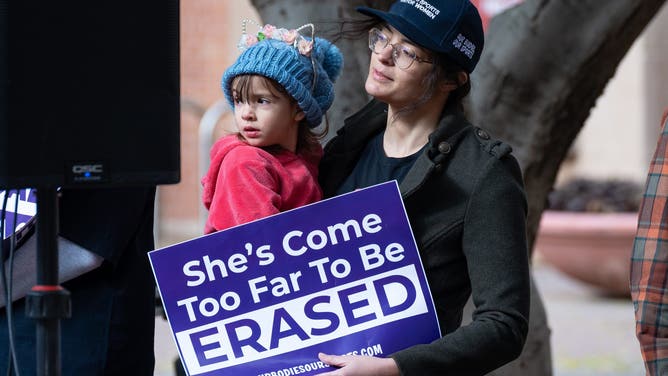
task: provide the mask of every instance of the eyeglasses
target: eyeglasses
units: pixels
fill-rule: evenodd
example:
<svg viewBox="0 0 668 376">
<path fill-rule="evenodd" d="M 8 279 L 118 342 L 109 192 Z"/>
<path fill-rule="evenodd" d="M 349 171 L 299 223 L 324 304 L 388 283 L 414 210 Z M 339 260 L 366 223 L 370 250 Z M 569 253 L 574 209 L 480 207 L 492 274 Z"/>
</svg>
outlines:
<svg viewBox="0 0 668 376">
<path fill-rule="evenodd" d="M 369 49 L 376 54 L 381 54 L 389 44 L 392 48 L 392 58 L 395 65 L 403 70 L 409 69 L 415 60 L 422 63 L 433 63 L 432 61 L 418 57 L 413 48 L 407 46 L 402 44 L 395 44 L 389 43 L 389 38 L 378 29 L 376 28 L 369 29 Z"/>
</svg>

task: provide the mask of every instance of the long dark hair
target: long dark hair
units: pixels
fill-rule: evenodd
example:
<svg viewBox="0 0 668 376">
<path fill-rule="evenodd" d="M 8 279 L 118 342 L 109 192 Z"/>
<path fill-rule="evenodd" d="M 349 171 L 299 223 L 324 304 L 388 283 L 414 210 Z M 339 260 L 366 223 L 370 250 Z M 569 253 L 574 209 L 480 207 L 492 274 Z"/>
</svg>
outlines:
<svg viewBox="0 0 668 376">
<path fill-rule="evenodd" d="M 261 75 L 246 74 L 237 76 L 232 80 L 232 91 L 237 93 L 238 99 L 243 102 L 247 103 L 253 94 L 252 89 L 252 81 L 253 77 L 257 77 L 261 79 L 266 88 L 276 95 L 281 94 L 289 98 L 292 103 L 296 104 L 296 100 L 286 91 L 284 87 L 274 80 Z M 298 129 L 296 151 L 297 154 L 311 153 L 318 150 L 319 142 L 328 133 L 328 123 L 326 123 L 323 130 L 318 132 L 314 131 L 309 125 L 305 118 L 299 122 Z M 269 152 L 274 152 L 279 151 L 282 147 L 275 145 L 262 147 Z M 238 138 L 243 141 L 245 140 L 240 133 L 236 133 Z"/>
</svg>

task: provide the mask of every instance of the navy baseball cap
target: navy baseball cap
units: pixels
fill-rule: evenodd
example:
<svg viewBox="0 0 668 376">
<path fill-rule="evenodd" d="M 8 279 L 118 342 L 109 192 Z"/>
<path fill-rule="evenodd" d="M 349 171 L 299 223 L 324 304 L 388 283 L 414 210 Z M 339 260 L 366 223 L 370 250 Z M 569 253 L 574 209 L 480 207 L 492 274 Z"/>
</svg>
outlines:
<svg viewBox="0 0 668 376">
<path fill-rule="evenodd" d="M 443 53 L 469 73 L 473 71 L 480 57 L 484 43 L 484 36 L 481 18 L 475 6 L 468 0 L 397 0 L 390 8 L 388 12 L 366 7 L 357 7 L 357 11 L 368 16 L 378 18 L 388 23 L 416 44 L 439 53 Z"/>
</svg>

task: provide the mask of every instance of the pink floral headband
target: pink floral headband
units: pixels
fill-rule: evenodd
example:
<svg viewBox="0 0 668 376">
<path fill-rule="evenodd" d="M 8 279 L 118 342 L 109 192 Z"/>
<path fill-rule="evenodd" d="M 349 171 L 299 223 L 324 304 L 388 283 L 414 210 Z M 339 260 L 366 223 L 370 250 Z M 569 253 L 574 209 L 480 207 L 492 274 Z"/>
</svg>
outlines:
<svg viewBox="0 0 668 376">
<path fill-rule="evenodd" d="M 263 26 L 254 21 L 245 18 L 242 23 L 242 35 L 237 47 L 242 51 L 265 39 L 270 39 L 282 41 L 293 46 L 301 54 L 309 58 L 313 49 L 314 37 L 314 24 L 306 24 L 296 29 L 277 28 L 273 25 L 267 24 Z M 258 30 L 256 34 L 248 34 L 246 28 L 246 22 L 251 22 L 257 26 Z M 311 41 L 307 40 L 298 32 L 309 27 L 311 28 Z"/>
</svg>

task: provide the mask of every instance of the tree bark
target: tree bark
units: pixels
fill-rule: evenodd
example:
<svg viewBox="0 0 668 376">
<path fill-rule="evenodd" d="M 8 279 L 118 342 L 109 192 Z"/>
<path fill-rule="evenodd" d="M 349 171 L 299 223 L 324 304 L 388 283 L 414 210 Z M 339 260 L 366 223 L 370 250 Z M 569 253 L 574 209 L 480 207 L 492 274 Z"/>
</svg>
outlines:
<svg viewBox="0 0 668 376">
<path fill-rule="evenodd" d="M 524 3 L 493 19 L 487 32 L 487 39 L 481 60 L 472 77 L 471 116 L 474 123 L 487 129 L 496 136 L 510 143 L 522 167 L 529 205 L 528 228 L 529 249 L 532 250 L 541 215 L 560 166 L 595 103 L 626 53 L 666 0 L 607 0 L 604 5 L 598 0 L 565 1 L 561 0 L 526 0 Z M 534 284 L 532 292 L 530 331 L 521 357 L 491 374 L 496 376 L 525 375 L 552 375 L 548 325 L 542 300 Z"/>
<path fill-rule="evenodd" d="M 532 249 L 540 218 L 560 165 L 598 98 L 629 48 L 665 2 L 660 0 L 526 0 L 522 4 L 494 18 L 488 28 L 482 57 L 472 77 L 473 87 L 468 105 L 469 114 L 474 124 L 484 127 L 497 137 L 511 144 L 523 170 L 529 206 L 528 225 L 529 249 Z M 265 22 L 287 27 L 296 27 L 311 21 L 326 34 L 336 29 L 335 22 L 357 17 L 355 7 L 364 4 L 386 9 L 392 0 L 327 0 L 251 0 Z M 343 124 L 343 119 L 362 106 L 368 99 L 363 87 L 368 68 L 368 51 L 365 40 L 341 40 L 336 43 L 344 55 L 344 71 L 336 85 L 336 100 L 329 113 L 330 135 Z M 542 300 L 536 286 L 532 282 L 532 301 L 529 336 L 522 355 L 515 361 L 492 373 L 497 376 L 522 375 L 552 375 L 551 353 L 547 320 Z"/>
<path fill-rule="evenodd" d="M 532 247 L 547 195 L 552 187 L 560 165 L 598 98 L 632 44 L 666 0 L 607 0 L 604 4 L 597 0 L 564 1 L 560 0 L 526 0 L 524 3 L 494 18 L 488 27 L 486 43 L 480 63 L 472 75 L 471 114 L 473 122 L 511 144 L 523 170 L 529 203 L 529 243 Z"/>
</svg>

